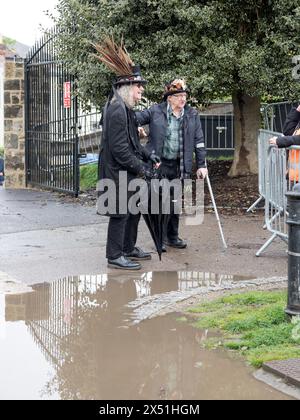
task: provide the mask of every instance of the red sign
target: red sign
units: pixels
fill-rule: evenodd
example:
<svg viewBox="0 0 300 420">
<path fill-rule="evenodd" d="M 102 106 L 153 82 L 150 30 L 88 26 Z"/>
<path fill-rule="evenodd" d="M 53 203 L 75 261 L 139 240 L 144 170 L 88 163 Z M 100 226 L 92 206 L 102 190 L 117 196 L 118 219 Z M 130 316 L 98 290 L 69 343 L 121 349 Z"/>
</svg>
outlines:
<svg viewBox="0 0 300 420">
<path fill-rule="evenodd" d="M 71 108 L 71 82 L 65 82 L 64 85 L 64 108 Z"/>
</svg>

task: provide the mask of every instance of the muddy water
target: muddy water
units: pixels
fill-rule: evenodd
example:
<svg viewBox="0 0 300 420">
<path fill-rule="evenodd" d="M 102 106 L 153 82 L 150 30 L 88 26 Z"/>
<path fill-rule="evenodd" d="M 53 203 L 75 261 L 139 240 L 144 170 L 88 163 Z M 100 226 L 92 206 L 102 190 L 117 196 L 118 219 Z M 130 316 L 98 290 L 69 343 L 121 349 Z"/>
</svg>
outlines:
<svg viewBox="0 0 300 420">
<path fill-rule="evenodd" d="M 287 399 L 284 395 L 255 380 L 250 369 L 243 362 L 234 360 L 224 352 L 203 350 L 199 344 L 209 332 L 197 330 L 177 320 L 177 313 L 141 321 L 136 315 L 136 310 L 143 307 L 168 304 L 182 293 L 201 287 L 227 285 L 238 280 L 228 276 L 220 276 L 204 273 L 176 273 L 120 274 L 111 275 L 70 277 L 52 283 L 32 285 L 33 292 L 20 294 L 0 294 L 0 399 L 204 399 Z"/>
</svg>

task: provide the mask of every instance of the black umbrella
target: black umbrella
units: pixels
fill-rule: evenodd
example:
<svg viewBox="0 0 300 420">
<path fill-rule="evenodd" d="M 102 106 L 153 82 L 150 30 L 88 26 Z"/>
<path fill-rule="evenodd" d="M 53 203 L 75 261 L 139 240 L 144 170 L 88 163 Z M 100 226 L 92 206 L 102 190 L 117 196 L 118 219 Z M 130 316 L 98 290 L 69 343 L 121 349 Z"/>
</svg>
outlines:
<svg viewBox="0 0 300 420">
<path fill-rule="evenodd" d="M 164 222 L 162 221 L 162 217 L 159 216 L 161 215 L 156 215 L 152 216 L 151 214 L 146 215 L 145 213 L 143 216 L 147 226 L 149 230 L 153 240 L 156 247 L 157 252 L 159 256 L 160 261 L 161 261 L 162 251 L 163 242 L 163 238 Z"/>
<path fill-rule="evenodd" d="M 169 218 L 169 214 L 164 214 L 164 205 L 169 198 L 162 193 L 163 189 L 161 184 L 150 182 L 153 180 L 161 181 L 162 179 L 158 171 L 152 170 L 152 178 L 146 178 L 146 189 L 140 191 L 141 198 L 140 207 L 142 215 L 149 230 L 154 243 L 161 262 L 163 242 L 164 238 L 164 233 L 166 229 Z M 154 213 L 151 205 L 154 201 L 155 199 L 156 205 L 156 210 Z"/>
</svg>

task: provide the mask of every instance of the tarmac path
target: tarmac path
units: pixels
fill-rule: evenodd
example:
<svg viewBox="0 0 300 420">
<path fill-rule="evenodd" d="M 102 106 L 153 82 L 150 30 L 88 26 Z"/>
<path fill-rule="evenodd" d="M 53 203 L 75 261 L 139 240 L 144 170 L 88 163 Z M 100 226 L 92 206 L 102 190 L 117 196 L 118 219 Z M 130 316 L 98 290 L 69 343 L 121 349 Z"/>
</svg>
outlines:
<svg viewBox="0 0 300 420">
<path fill-rule="evenodd" d="M 21 190 L 8 190 L 0 189 L 0 240 L 2 245 L 0 271 L 20 282 L 31 284 L 36 282 L 51 281 L 70 275 L 97 274 L 111 272 L 107 269 L 105 256 L 106 234 L 108 219 L 97 215 L 94 207 L 84 206 L 75 202 L 65 202 L 58 195 L 43 191 Z M 204 224 L 197 226 L 186 226 L 182 218 L 181 237 L 188 240 L 189 246 L 186 250 L 169 249 L 160 263 L 155 253 L 152 239 L 143 222 L 140 227 L 138 245 L 153 252 L 153 260 L 143 264 L 144 271 L 199 271 L 261 278 L 286 276 L 287 268 L 286 245 L 279 240 L 260 258 L 255 257 L 255 253 L 270 235 L 262 229 L 263 217 L 262 212 L 256 215 L 235 216 L 222 216 L 224 231 L 229 247 L 224 253 L 222 247 L 214 213 L 205 214 Z"/>
</svg>

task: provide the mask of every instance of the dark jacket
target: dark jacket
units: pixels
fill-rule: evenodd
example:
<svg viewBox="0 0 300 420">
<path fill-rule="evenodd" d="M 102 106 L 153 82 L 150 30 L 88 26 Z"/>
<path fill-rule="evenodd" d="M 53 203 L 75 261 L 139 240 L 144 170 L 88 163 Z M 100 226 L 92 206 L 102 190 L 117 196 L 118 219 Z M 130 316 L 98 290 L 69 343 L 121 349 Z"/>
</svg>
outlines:
<svg viewBox="0 0 300 420">
<path fill-rule="evenodd" d="M 4 159 L 1 157 L 0 156 L 0 183 L 3 183 L 4 181 Z M 2 172 L 3 175 L 1 175 Z"/>
<path fill-rule="evenodd" d="M 205 142 L 201 125 L 200 117 L 197 111 L 189 106 L 186 106 L 184 115 L 183 124 L 184 156 L 184 160 L 185 174 L 189 175 L 192 173 L 193 159 L 193 155 L 195 151 L 197 168 L 202 168 L 206 167 L 205 159 L 206 155 Z M 149 152 L 154 152 L 160 157 L 162 157 L 163 149 L 167 133 L 168 120 L 167 115 L 167 102 L 162 103 L 151 107 L 149 109 L 141 112 L 137 112 L 137 118 L 140 125 L 143 126 L 149 124 L 149 141 L 146 146 Z"/>
<path fill-rule="evenodd" d="M 141 146 L 138 134 L 136 117 L 134 112 L 126 107 L 121 98 L 115 101 L 107 103 L 104 109 L 103 120 L 102 144 L 101 144 L 99 160 L 99 180 L 104 179 L 110 179 L 115 182 L 117 193 L 117 213 L 105 215 L 118 215 L 119 175 L 119 171 L 126 171 L 128 183 L 137 177 L 141 172 L 143 168 L 143 159 L 146 163 L 150 156 L 146 149 Z"/>
<path fill-rule="evenodd" d="M 277 144 L 279 148 L 286 148 L 295 145 L 300 145 L 300 137 L 299 135 L 293 136 L 293 132 L 294 133 L 296 128 L 300 122 L 300 112 L 298 112 L 296 108 L 293 108 L 288 115 L 283 128 L 283 132 L 284 136 L 280 137 L 277 138 Z"/>
</svg>

